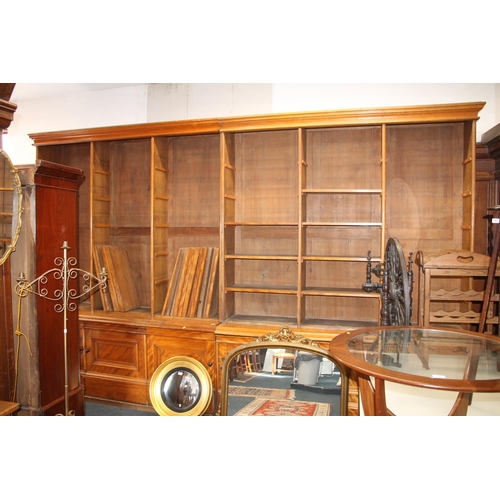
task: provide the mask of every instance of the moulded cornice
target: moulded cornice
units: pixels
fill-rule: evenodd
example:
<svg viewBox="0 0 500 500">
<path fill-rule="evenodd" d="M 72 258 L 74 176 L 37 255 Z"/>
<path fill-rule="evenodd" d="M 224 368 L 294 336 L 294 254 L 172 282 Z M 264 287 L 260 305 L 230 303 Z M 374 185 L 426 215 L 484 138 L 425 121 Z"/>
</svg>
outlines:
<svg viewBox="0 0 500 500">
<path fill-rule="evenodd" d="M 34 140 L 35 146 L 58 144 L 80 143 L 84 142 L 118 140 L 137 139 L 161 136 L 192 135 L 197 135 L 215 133 L 219 132 L 219 120 L 209 119 L 207 120 L 190 120 L 180 121 L 147 123 L 105 127 L 90 128 L 51 132 L 46 132 L 29 134 L 29 137 Z"/>
<path fill-rule="evenodd" d="M 53 132 L 35 133 L 29 135 L 35 146 L 113 140 L 136 139 L 160 136 L 194 135 L 227 132 L 271 130 L 316 127 L 351 126 L 391 124 L 451 122 L 477 120 L 479 111 L 485 106 L 484 102 L 450 104 L 339 110 L 292 113 L 286 113 L 207 119 L 149 123 Z"/>
<path fill-rule="evenodd" d="M 328 111 L 321 111 L 301 113 L 289 113 L 229 118 L 221 119 L 221 131 L 226 132 L 235 131 L 252 130 L 318 127 L 393 124 L 442 122 L 452 122 L 478 119 L 478 113 L 485 106 L 484 102 L 416 106 L 355 109 Z"/>
<path fill-rule="evenodd" d="M 14 118 L 14 114 L 17 108 L 17 104 L 12 103 L 12 102 L 0 99 L 0 129 L 7 129 L 10 125 Z"/>
</svg>

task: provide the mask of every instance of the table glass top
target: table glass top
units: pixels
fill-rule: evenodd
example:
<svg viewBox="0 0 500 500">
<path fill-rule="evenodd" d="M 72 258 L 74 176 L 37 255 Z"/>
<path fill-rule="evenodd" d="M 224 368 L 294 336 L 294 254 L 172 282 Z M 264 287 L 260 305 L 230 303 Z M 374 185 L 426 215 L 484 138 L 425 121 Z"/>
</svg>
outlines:
<svg viewBox="0 0 500 500">
<path fill-rule="evenodd" d="M 396 329 L 392 328 L 386 330 L 382 327 L 379 329 L 355 334 L 347 342 L 346 346 L 350 353 L 372 365 L 396 372 L 412 375 L 437 379 L 462 380 L 500 380 L 500 340 L 497 336 L 490 339 L 453 331 L 401 327 Z"/>
</svg>

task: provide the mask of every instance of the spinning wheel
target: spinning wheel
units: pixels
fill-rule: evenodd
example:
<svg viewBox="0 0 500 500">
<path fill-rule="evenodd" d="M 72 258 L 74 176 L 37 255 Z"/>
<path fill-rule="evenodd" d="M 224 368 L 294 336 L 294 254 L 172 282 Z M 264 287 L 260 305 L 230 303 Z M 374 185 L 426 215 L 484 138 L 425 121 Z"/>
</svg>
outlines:
<svg viewBox="0 0 500 500">
<path fill-rule="evenodd" d="M 390 238 L 387 243 L 385 253 L 385 265 L 388 275 L 388 287 L 389 299 L 388 304 L 390 321 L 388 325 L 409 325 L 411 320 L 411 315 L 412 309 L 409 273 L 407 269 L 403 251 L 399 241 L 395 238 Z"/>
<path fill-rule="evenodd" d="M 394 238 L 390 238 L 386 245 L 384 256 L 385 260 L 379 264 L 372 270 L 371 261 L 371 252 L 368 252 L 367 277 L 367 282 L 363 284 L 363 289 L 368 292 L 375 291 L 379 291 L 382 295 L 381 320 L 381 324 L 385 326 L 392 325 L 410 325 L 412 312 L 412 287 L 413 283 L 412 260 L 412 254 L 410 253 L 409 261 L 407 266 L 402 248 L 398 239 Z M 378 283 L 372 283 L 371 278 L 372 273 L 376 275 L 381 281 Z"/>
</svg>

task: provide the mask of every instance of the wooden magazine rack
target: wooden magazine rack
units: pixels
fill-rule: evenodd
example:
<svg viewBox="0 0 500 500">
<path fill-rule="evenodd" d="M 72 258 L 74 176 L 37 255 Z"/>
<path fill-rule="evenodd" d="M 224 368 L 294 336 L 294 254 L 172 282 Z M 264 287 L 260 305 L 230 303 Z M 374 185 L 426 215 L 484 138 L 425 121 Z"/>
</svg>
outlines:
<svg viewBox="0 0 500 500">
<path fill-rule="evenodd" d="M 464 250 L 449 250 L 425 255 L 420 250 L 417 254 L 416 261 L 419 271 L 419 291 L 418 324 L 422 326 L 429 326 L 433 324 L 447 325 L 467 329 L 477 328 L 480 321 L 481 304 L 483 303 L 485 283 L 490 265 L 490 256 L 471 252 Z M 498 307 L 499 298 L 498 291 L 491 296 L 485 331 L 491 331 L 494 325 L 499 324 Z M 500 270 L 496 270 L 495 278 L 500 277 Z"/>
</svg>

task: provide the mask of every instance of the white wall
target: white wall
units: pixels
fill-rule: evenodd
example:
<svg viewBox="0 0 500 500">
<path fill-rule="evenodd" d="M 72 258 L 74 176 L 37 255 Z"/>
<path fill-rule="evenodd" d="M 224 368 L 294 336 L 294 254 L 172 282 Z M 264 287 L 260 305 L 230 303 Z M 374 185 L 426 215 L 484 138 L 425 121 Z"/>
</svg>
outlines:
<svg viewBox="0 0 500 500">
<path fill-rule="evenodd" d="M 75 93 L 44 97 L 35 99 L 16 100 L 16 87 L 10 100 L 18 105 L 14 118 L 3 140 L 3 147 L 15 165 L 35 163 L 36 151 L 28 134 L 38 132 L 54 131 L 145 122 L 147 118 L 147 84 L 142 85 L 97 91 L 80 91 Z"/>
<path fill-rule="evenodd" d="M 483 101 L 487 103 L 481 112 L 478 124 L 478 141 L 482 134 L 500 122 L 500 83 L 383 84 L 299 83 L 159 83 L 146 84 L 94 91 L 86 91 L 83 84 L 78 88 L 78 92 L 34 99 L 16 99 L 16 87 L 11 100 L 19 105 L 7 135 L 3 140 L 3 147 L 15 164 L 27 164 L 35 162 L 35 150 L 29 137 L 30 133 L 137 123 L 298 111 L 357 108 Z"/>
</svg>

